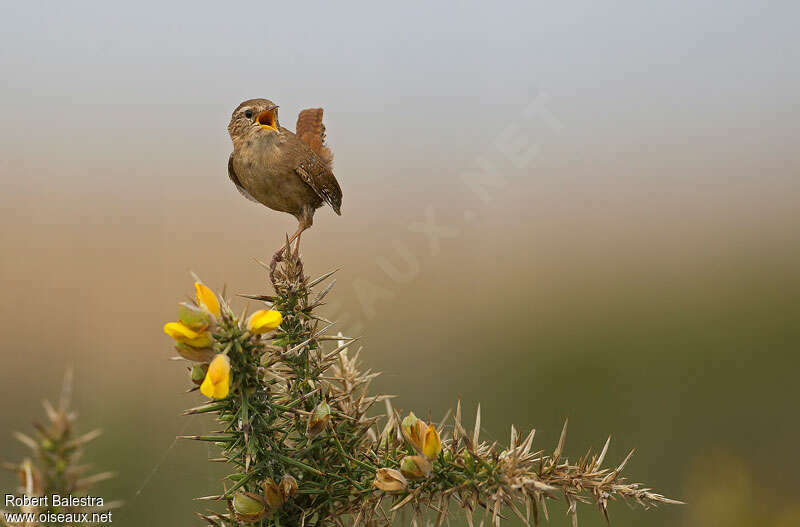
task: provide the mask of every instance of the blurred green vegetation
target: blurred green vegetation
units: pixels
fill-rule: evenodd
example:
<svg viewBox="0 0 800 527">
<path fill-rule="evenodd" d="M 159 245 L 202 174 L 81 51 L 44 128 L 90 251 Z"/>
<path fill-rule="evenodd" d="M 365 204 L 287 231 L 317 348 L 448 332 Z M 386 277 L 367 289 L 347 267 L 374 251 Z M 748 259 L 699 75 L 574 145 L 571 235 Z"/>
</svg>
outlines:
<svg viewBox="0 0 800 527">
<path fill-rule="evenodd" d="M 626 473 L 670 496 L 687 501 L 689 505 L 646 512 L 620 504 L 610 507 L 614 525 L 678 525 L 693 526 L 796 525 L 800 512 L 800 464 L 794 454 L 800 432 L 795 416 L 798 390 L 796 380 L 800 311 L 797 282 L 785 282 L 789 271 L 718 291 L 717 298 L 707 299 L 705 289 L 717 289 L 719 281 L 681 295 L 664 288 L 646 298 L 622 291 L 615 297 L 592 294 L 572 298 L 570 315 L 544 327 L 531 318 L 532 305 L 499 297 L 461 304 L 438 323 L 404 331 L 419 314 L 412 308 L 444 285 L 409 291 L 397 298 L 391 322 L 368 331 L 363 358 L 369 366 L 388 371 L 374 383 L 374 390 L 399 394 L 396 406 L 438 418 L 461 397 L 468 416 L 481 401 L 485 436 L 505 443 L 510 424 L 538 428 L 535 445 L 546 450 L 554 447 L 564 417 L 570 418 L 566 452 L 574 458 L 613 435 L 609 463 L 620 460 L 632 447 L 637 449 Z M 99 468 L 116 470 L 120 477 L 101 486 L 101 496 L 125 499 L 128 505 L 115 513 L 115 524 L 183 525 L 201 505 L 191 499 L 218 489 L 221 468 L 205 461 L 214 447 L 174 441 L 175 434 L 208 431 L 214 424 L 202 417 L 177 417 L 178 411 L 196 399 L 196 394 L 179 395 L 185 386 L 182 364 L 158 360 L 159 378 L 140 392 L 102 388 L 102 402 L 89 384 L 78 379 L 76 405 L 88 407 L 87 428 L 100 424 L 106 432 L 87 454 Z M 34 408 L 49 379 L 56 381 L 60 372 L 46 372 L 31 401 L 19 401 L 18 410 Z M 581 525 L 602 525 L 601 517 L 588 505 L 581 510 Z M 5 433 L 1 439 L 6 458 L 20 452 Z M 552 507 L 554 525 L 567 524 L 560 504 Z M 8 428 L 25 428 L 25 421 L 17 419 Z M 169 342 L 164 340 L 162 353 L 168 356 Z"/>
<path fill-rule="evenodd" d="M 383 223 L 368 210 L 360 210 L 353 221 L 361 225 L 373 221 L 373 231 L 330 232 L 328 218 L 303 241 L 306 269 L 313 275 L 342 266 L 324 313 L 339 321 L 343 332 L 362 334 L 364 366 L 386 372 L 373 383 L 373 390 L 397 395 L 395 406 L 437 420 L 461 398 L 467 417 L 481 402 L 485 437 L 506 443 L 510 425 L 537 429 L 535 445 L 546 450 L 554 448 L 565 417 L 570 420 L 565 453 L 574 459 L 613 436 L 608 461 L 614 463 L 636 448 L 626 474 L 688 505 L 645 512 L 617 502 L 610 507 L 613 525 L 727 526 L 746 525 L 793 526 L 800 506 L 800 463 L 793 452 L 800 439 L 797 414 L 800 328 L 800 250 L 792 231 L 796 215 L 785 200 L 779 212 L 762 201 L 746 219 L 706 218 L 695 208 L 690 230 L 667 203 L 655 214 L 623 218 L 610 208 L 575 217 L 572 209 L 554 208 L 509 227 L 498 203 L 481 210 L 484 217 L 432 255 L 425 237 L 405 230 L 415 211 Z M 0 458 L 16 461 L 25 451 L 11 439 L 11 430 L 26 430 L 41 414 L 40 399 L 55 396 L 65 367 L 74 365 L 80 429 L 103 428 L 105 432 L 87 452 L 87 461 L 119 475 L 96 490 L 103 498 L 127 501 L 115 514 L 115 525 L 186 525 L 203 505 L 191 499 L 218 490 L 223 467 L 205 461 L 214 447 L 173 440 L 179 434 L 204 433 L 215 425 L 202 417 L 178 417 L 181 410 L 198 402 L 198 394 L 186 394 L 185 365 L 170 361 L 170 341 L 160 326 L 174 317 L 175 304 L 191 292 L 190 267 L 215 288 L 227 284 L 229 293 L 266 291 L 265 275 L 251 257 L 268 255 L 272 247 L 264 233 L 264 211 L 235 202 L 231 219 L 217 211 L 192 223 L 201 238 L 168 228 L 197 217 L 194 202 L 171 209 L 165 225 L 89 225 L 55 222 L 46 229 L 20 230 L 4 264 L 2 316 L 5 328 Z M 394 283 L 374 263 L 380 255 L 404 267 L 386 236 L 406 244 L 419 263 L 419 271 L 406 283 Z M 355 285 L 366 280 L 390 292 L 367 313 Z M 588 505 L 580 508 L 581 525 L 603 525 L 601 516 Z M 568 525 L 561 504 L 553 506 L 552 525 Z M 772 188 L 773 195 L 789 196 L 793 186 Z M 2 473 L 0 487 L 11 488 L 14 478 Z M 235 232 L 221 226 L 224 219 L 243 227 Z M 438 222 L 459 223 L 444 210 Z M 566 204 L 568 195 L 553 191 L 552 198 Z"/>
</svg>

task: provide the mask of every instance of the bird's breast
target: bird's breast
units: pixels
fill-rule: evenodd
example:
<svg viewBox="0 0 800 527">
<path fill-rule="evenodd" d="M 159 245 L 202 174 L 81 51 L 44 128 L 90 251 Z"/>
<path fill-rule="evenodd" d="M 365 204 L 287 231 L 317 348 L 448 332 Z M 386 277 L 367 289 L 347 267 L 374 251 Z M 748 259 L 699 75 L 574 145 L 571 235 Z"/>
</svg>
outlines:
<svg viewBox="0 0 800 527">
<path fill-rule="evenodd" d="M 234 153 L 234 169 L 240 182 L 247 192 L 257 200 L 271 209 L 297 215 L 308 203 L 317 197 L 311 188 L 303 182 L 297 174 L 291 156 L 286 154 L 275 141 L 270 142 L 254 139 L 250 143 L 246 142 Z"/>
</svg>

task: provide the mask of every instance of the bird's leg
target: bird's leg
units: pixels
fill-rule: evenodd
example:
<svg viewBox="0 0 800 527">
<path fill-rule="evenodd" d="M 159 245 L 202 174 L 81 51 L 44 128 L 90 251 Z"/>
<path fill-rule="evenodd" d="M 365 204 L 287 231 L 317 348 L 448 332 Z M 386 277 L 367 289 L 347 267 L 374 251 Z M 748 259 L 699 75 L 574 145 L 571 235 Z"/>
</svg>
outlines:
<svg viewBox="0 0 800 527">
<path fill-rule="evenodd" d="M 295 248 L 293 253 L 296 258 L 299 254 L 300 237 L 303 231 L 311 227 L 313 223 L 313 209 L 309 210 L 305 209 L 302 214 L 299 218 L 299 226 L 298 230 L 296 234 L 296 243 Z"/>
<path fill-rule="evenodd" d="M 303 208 L 300 214 L 296 216 L 299 223 L 297 231 L 288 239 L 286 244 L 281 246 L 274 255 L 270 264 L 270 279 L 274 284 L 274 272 L 278 262 L 282 260 L 284 251 L 289 250 L 293 241 L 298 240 L 293 253 L 296 258 L 299 252 L 299 248 L 300 236 L 302 232 L 312 226 L 314 210 L 313 208 Z"/>
<path fill-rule="evenodd" d="M 302 227 L 301 225 L 301 228 L 297 234 L 296 242 L 293 254 L 296 258 L 299 254 L 299 249 L 300 239 L 302 232 L 308 227 Z"/>
</svg>

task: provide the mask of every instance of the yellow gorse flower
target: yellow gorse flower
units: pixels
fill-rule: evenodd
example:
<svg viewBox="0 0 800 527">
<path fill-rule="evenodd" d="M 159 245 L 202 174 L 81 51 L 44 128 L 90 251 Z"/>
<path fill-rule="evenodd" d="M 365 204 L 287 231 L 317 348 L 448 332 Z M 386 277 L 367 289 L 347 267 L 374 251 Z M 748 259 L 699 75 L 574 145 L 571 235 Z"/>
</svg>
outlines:
<svg viewBox="0 0 800 527">
<path fill-rule="evenodd" d="M 219 399 L 225 398 L 229 393 L 232 375 L 230 361 L 227 355 L 223 354 L 217 354 L 210 363 L 204 380 L 200 388 L 202 394 L 210 398 Z"/>
<path fill-rule="evenodd" d="M 164 332 L 178 342 L 196 348 L 203 348 L 211 345 L 212 341 L 211 335 L 207 331 L 198 332 L 188 327 L 181 322 L 170 322 L 164 325 Z"/>
<path fill-rule="evenodd" d="M 276 310 L 260 310 L 253 313 L 248 319 L 246 324 L 248 331 L 253 334 L 262 334 L 273 330 L 280 326 L 282 322 L 282 316 L 280 312 Z"/>
<path fill-rule="evenodd" d="M 216 324 L 216 318 L 220 316 L 220 304 L 214 293 L 207 286 L 197 281 L 195 285 L 197 306 L 185 303 L 180 304 L 178 310 L 178 321 L 165 324 L 164 332 L 176 341 L 175 349 L 183 357 L 194 362 L 208 362 L 213 356 L 212 347 L 214 340 L 211 334 Z"/>
<path fill-rule="evenodd" d="M 210 288 L 200 282 L 195 282 L 196 299 L 198 304 L 206 309 L 216 317 L 219 317 L 221 313 L 220 304 L 216 296 Z"/>
<path fill-rule="evenodd" d="M 429 424 L 424 437 L 423 446 L 423 455 L 430 460 L 432 460 L 436 458 L 442 450 L 442 444 L 438 432 L 433 424 Z"/>
<path fill-rule="evenodd" d="M 403 436 L 410 445 L 421 454 L 423 445 L 424 437 L 426 430 L 426 423 L 416 417 L 412 411 L 409 415 L 404 418 L 401 424 L 401 431 Z"/>
<path fill-rule="evenodd" d="M 411 411 L 408 416 L 404 418 L 401 424 L 401 431 L 403 436 L 410 445 L 418 452 L 422 454 L 430 460 L 435 459 L 442 450 L 441 440 L 437 430 L 433 424 L 427 424 L 415 416 Z"/>
</svg>

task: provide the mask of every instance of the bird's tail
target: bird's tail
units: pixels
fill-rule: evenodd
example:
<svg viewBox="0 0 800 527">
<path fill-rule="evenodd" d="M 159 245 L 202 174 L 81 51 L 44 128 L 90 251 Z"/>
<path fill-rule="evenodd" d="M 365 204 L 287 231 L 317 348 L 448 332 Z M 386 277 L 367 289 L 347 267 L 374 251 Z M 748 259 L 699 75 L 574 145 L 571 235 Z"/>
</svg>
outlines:
<svg viewBox="0 0 800 527">
<path fill-rule="evenodd" d="M 298 115 L 296 130 L 296 135 L 303 141 L 310 146 L 313 151 L 322 159 L 329 169 L 332 169 L 333 159 L 333 155 L 329 147 L 325 144 L 326 128 L 323 122 L 323 108 L 312 108 L 303 110 Z"/>
</svg>

